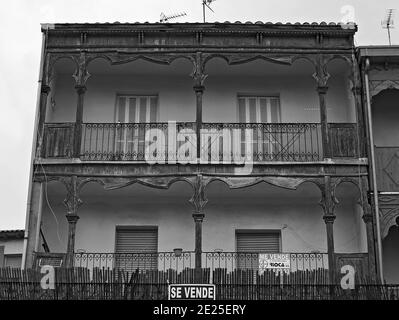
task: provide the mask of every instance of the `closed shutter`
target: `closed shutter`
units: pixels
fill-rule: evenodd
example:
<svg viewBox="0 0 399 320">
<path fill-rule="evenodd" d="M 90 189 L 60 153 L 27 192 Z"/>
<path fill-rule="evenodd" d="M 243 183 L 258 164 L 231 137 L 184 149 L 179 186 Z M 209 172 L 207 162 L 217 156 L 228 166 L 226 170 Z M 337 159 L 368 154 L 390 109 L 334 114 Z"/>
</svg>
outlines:
<svg viewBox="0 0 399 320">
<path fill-rule="evenodd" d="M 10 255 L 5 255 L 5 267 L 16 268 L 21 268 L 22 260 L 22 255 L 18 254 L 14 254 Z"/>
<path fill-rule="evenodd" d="M 257 269 L 259 265 L 259 253 L 280 253 L 280 231 L 260 230 L 236 230 L 236 236 L 237 260 L 237 264 L 238 268 L 251 269 Z M 251 253 L 248 255 L 243 253 Z"/>
<path fill-rule="evenodd" d="M 146 270 L 151 269 L 156 269 L 158 264 L 157 254 L 158 246 L 158 231 L 157 227 L 118 227 L 116 230 L 116 246 L 115 250 L 116 254 L 116 267 L 128 271 L 134 271 L 138 269 L 142 269 Z"/>
<path fill-rule="evenodd" d="M 242 232 L 237 231 L 236 235 L 237 247 L 237 252 L 260 253 L 276 253 L 280 252 L 280 233 L 273 231 L 274 232 L 266 231 L 256 231 L 250 232 L 240 231 Z"/>
</svg>

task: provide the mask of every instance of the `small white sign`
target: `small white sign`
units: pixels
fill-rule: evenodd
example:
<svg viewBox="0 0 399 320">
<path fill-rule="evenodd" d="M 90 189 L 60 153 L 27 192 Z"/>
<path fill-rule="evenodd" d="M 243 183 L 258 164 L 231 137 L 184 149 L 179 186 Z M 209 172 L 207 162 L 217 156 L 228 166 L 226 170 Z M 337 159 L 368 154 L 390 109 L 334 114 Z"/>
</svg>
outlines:
<svg viewBox="0 0 399 320">
<path fill-rule="evenodd" d="M 269 269 L 290 269 L 290 254 L 259 254 L 259 270 L 262 271 Z"/>
<path fill-rule="evenodd" d="M 170 284 L 168 287 L 168 300 L 215 300 L 215 285 L 211 284 Z"/>
</svg>

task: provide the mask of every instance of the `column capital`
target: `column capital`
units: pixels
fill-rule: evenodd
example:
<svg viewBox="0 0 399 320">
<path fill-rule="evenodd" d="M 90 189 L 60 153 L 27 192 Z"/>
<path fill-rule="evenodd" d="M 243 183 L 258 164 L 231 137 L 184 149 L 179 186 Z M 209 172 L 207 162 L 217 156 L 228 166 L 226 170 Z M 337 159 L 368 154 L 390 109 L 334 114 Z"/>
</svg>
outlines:
<svg viewBox="0 0 399 320">
<path fill-rule="evenodd" d="M 337 216 L 333 215 L 329 214 L 331 215 L 325 215 L 324 214 L 323 219 L 326 224 L 333 224 L 336 218 L 336 217 Z"/>
<path fill-rule="evenodd" d="M 197 94 L 200 93 L 202 94 L 204 92 L 205 88 L 205 86 L 203 85 L 194 85 L 193 88 L 194 90 Z"/>
<path fill-rule="evenodd" d="M 51 92 L 51 88 L 50 86 L 46 84 L 42 84 L 41 87 L 41 93 L 48 94 L 49 94 L 50 90 Z"/>
<path fill-rule="evenodd" d="M 354 85 L 351 89 L 354 95 L 361 95 L 362 89 L 361 91 L 361 86 L 356 85 L 355 87 Z"/>
<path fill-rule="evenodd" d="M 367 224 L 368 223 L 372 223 L 373 221 L 373 215 L 370 213 L 366 213 L 362 215 L 362 217 L 363 221 Z"/>
<path fill-rule="evenodd" d="M 67 214 L 66 216 L 68 223 L 71 223 L 76 224 L 77 222 L 80 218 L 78 215 L 74 214 Z"/>
<path fill-rule="evenodd" d="M 195 222 L 203 222 L 203 220 L 205 216 L 205 214 L 201 213 L 193 213 L 193 215 L 192 215 Z"/>
<path fill-rule="evenodd" d="M 84 85 L 75 85 L 75 88 L 78 94 L 83 94 L 87 91 L 87 87 Z"/>
<path fill-rule="evenodd" d="M 316 89 L 319 94 L 326 94 L 328 92 L 328 88 L 330 87 L 327 86 L 317 86 L 317 88 Z"/>
</svg>

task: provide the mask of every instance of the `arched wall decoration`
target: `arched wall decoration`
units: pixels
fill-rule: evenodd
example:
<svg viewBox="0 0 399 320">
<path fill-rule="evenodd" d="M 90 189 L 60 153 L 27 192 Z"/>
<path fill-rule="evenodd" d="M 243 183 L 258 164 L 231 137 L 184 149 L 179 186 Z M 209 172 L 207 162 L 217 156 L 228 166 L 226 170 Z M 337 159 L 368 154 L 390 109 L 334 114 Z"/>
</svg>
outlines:
<svg viewBox="0 0 399 320">
<path fill-rule="evenodd" d="M 169 53 L 165 53 L 161 54 L 157 53 L 130 53 L 114 52 L 109 53 L 87 53 L 87 63 L 88 65 L 95 60 L 99 59 L 103 59 L 107 61 L 112 65 L 117 65 L 129 63 L 138 60 L 142 60 L 158 64 L 165 65 L 170 65 L 174 61 L 178 59 L 185 59 L 193 63 L 194 58 L 191 54 Z"/>
<path fill-rule="evenodd" d="M 392 195 L 388 196 L 384 195 L 380 195 L 379 198 L 380 220 L 380 224 L 381 236 L 383 240 L 388 234 L 391 227 L 397 225 L 397 220 L 399 217 L 399 195 Z"/>
<path fill-rule="evenodd" d="M 193 187 L 194 183 L 193 178 L 173 177 L 153 177 L 149 178 L 133 178 L 135 179 L 127 178 L 90 178 L 82 179 L 79 185 L 79 191 L 87 184 L 93 182 L 97 183 L 103 186 L 105 190 L 114 190 L 123 188 L 137 183 L 151 188 L 162 189 L 169 189 L 171 186 L 173 184 L 181 181 L 186 182 Z"/>
<path fill-rule="evenodd" d="M 215 58 L 220 58 L 224 60 L 229 65 L 234 65 L 243 64 L 257 60 L 262 60 L 273 63 L 285 65 L 291 65 L 293 61 L 293 55 L 278 55 L 263 53 L 256 52 L 254 53 L 208 53 L 204 54 L 204 61 L 203 59 L 204 66 L 211 60 Z"/>
<path fill-rule="evenodd" d="M 370 93 L 372 97 L 375 96 L 381 92 L 388 89 L 395 89 L 399 90 L 399 79 L 397 80 L 370 80 Z"/>
<path fill-rule="evenodd" d="M 263 182 L 274 186 L 292 190 L 296 190 L 302 183 L 307 182 L 313 182 L 313 179 L 299 178 L 275 177 L 247 177 L 249 178 L 243 177 L 208 177 L 206 181 L 206 185 L 207 185 L 215 181 L 220 181 L 224 183 L 231 189 L 240 189 L 250 187 L 258 184 Z"/>
</svg>

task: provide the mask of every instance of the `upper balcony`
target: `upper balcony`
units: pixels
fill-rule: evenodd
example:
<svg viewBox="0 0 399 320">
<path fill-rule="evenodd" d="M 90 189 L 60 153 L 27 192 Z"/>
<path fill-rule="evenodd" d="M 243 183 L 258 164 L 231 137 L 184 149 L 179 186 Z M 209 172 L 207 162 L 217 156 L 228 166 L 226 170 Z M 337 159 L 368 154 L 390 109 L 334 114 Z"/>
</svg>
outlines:
<svg viewBox="0 0 399 320">
<path fill-rule="evenodd" d="M 193 80 L 193 64 L 188 59 L 178 58 L 167 64 L 156 63 L 142 59 L 122 64 L 109 63 L 106 59 L 96 59 L 90 62 L 87 71 L 90 76 L 82 93 L 72 76 L 76 67 L 69 59 L 60 59 L 55 65 L 47 102 L 47 110 L 39 156 L 42 160 L 79 158 L 83 162 L 116 162 L 240 164 L 247 159 L 259 164 L 270 163 L 303 163 L 341 161 L 356 161 L 365 157 L 361 129 L 357 120 L 357 112 L 349 78 L 351 69 L 346 61 L 333 58 L 328 64 L 328 87 L 323 87 L 321 93 L 314 78 L 315 66 L 305 58 L 289 62 L 258 59 L 236 64 L 217 56 L 210 58 L 204 65 L 202 85 Z M 320 100 L 325 101 L 325 117 L 321 117 Z"/>
</svg>

